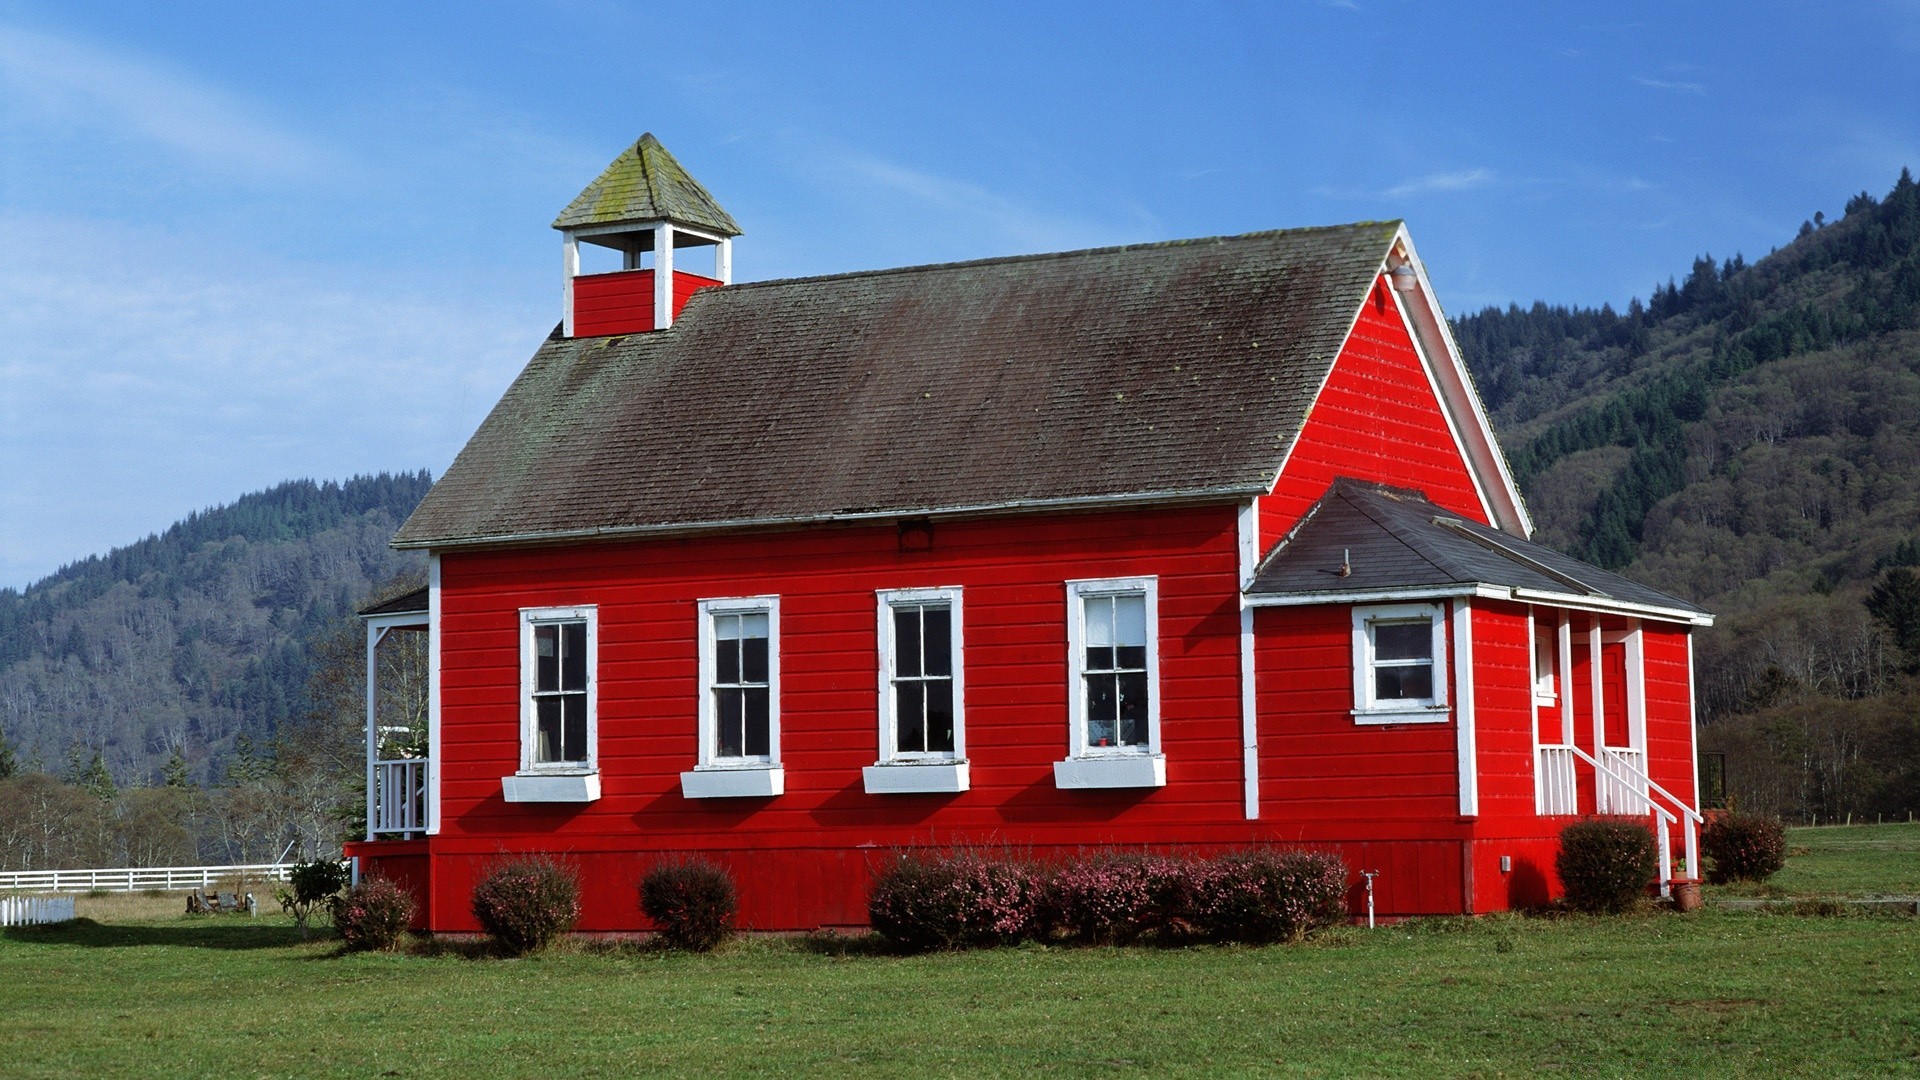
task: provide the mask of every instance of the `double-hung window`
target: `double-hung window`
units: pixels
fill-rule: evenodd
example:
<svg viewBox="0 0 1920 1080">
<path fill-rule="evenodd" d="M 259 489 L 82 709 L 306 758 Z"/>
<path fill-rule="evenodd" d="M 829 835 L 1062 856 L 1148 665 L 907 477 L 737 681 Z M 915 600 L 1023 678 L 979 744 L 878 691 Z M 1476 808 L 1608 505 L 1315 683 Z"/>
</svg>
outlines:
<svg viewBox="0 0 1920 1080">
<path fill-rule="evenodd" d="M 879 761 L 864 771 L 866 791 L 877 793 L 966 791 L 969 775 L 965 758 L 962 594 L 959 588 L 933 589 L 883 590 L 877 593 Z"/>
<path fill-rule="evenodd" d="M 595 659 L 597 648 L 597 610 L 591 606 L 523 609 L 520 614 L 521 694 L 521 752 L 519 772 L 503 779 L 503 793 L 509 802 L 545 801 L 582 802 L 598 798 Z"/>
<path fill-rule="evenodd" d="M 784 777 L 779 761 L 779 598 L 759 597 L 702 600 L 698 603 L 700 700 L 698 764 L 693 771 L 682 773 L 682 793 L 689 798 L 778 795 L 783 789 Z"/>
<path fill-rule="evenodd" d="M 1354 715 L 1358 723 L 1440 722 L 1447 719 L 1445 609 L 1438 604 L 1356 606 L 1353 610 Z"/>
<path fill-rule="evenodd" d="M 1069 757 L 1055 765 L 1056 784 L 1062 787 L 1133 787 L 1165 785 L 1165 763 L 1160 751 L 1157 579 L 1149 577 L 1067 582 Z"/>
</svg>

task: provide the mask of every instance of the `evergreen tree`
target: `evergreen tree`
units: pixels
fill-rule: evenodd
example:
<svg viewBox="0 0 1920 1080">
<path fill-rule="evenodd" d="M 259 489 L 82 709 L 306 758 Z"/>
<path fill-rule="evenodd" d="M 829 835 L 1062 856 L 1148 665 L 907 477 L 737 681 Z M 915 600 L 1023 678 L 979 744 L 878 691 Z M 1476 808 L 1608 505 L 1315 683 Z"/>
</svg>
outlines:
<svg viewBox="0 0 1920 1080">
<path fill-rule="evenodd" d="M 1887 570 L 1864 601 L 1868 612 L 1888 629 L 1897 647 L 1906 655 L 1908 671 L 1920 671 L 1920 576 L 1908 567 L 1894 567 Z"/>
<path fill-rule="evenodd" d="M 191 786 L 187 762 L 177 746 L 172 752 L 163 769 L 163 785 L 170 788 L 186 788 Z"/>
<path fill-rule="evenodd" d="M 118 790 L 100 752 L 95 751 L 90 761 L 81 771 L 75 782 L 78 786 L 104 803 L 111 803 L 117 798 Z"/>
<path fill-rule="evenodd" d="M 0 729 L 0 780 L 10 779 L 17 772 L 17 764 L 15 752 L 3 729 Z"/>
</svg>

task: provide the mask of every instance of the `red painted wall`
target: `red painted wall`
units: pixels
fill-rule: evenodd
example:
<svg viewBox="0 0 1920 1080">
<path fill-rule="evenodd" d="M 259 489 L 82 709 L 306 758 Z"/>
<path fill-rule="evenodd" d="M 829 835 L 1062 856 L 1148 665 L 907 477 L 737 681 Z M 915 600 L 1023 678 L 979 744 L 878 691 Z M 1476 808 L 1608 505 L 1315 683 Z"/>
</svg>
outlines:
<svg viewBox="0 0 1920 1080">
<path fill-rule="evenodd" d="M 580 337 L 646 332 L 654 329 L 653 307 L 654 271 L 649 269 L 576 276 L 573 281 L 574 335 Z M 692 294 L 699 289 L 722 285 L 718 280 L 680 271 L 674 271 L 673 311 L 676 318 Z"/>
<path fill-rule="evenodd" d="M 1260 500 L 1261 550 L 1267 552 L 1324 493 L 1335 478 L 1344 476 L 1421 490 L 1437 504 L 1483 524 L 1489 520 L 1398 308 L 1398 298 L 1383 280 L 1377 281 L 1271 493 Z"/>
<path fill-rule="evenodd" d="M 436 929 L 470 928 L 465 904 L 472 867 L 503 849 L 545 849 L 605 863 L 591 875 L 584 927 L 616 930 L 640 926 L 632 886 L 651 854 L 707 850 L 761 867 L 743 899 L 743 918 L 761 928 L 793 928 L 864 920 L 865 854 L 925 843 L 1005 842 L 1038 848 L 1105 843 L 1243 843 L 1252 836 L 1241 812 L 1234 511 L 1223 507 L 937 523 L 931 552 L 902 553 L 893 524 L 442 557 L 442 832 L 434 840 Z M 1169 784 L 1158 790 L 1060 791 L 1053 784 L 1052 764 L 1066 755 L 1066 579 L 1148 574 L 1158 575 L 1163 737 Z M 955 585 L 964 587 L 967 731 L 973 790 L 947 797 L 866 795 L 860 770 L 877 759 L 875 589 Z M 772 799 L 685 800 L 678 775 L 696 761 L 696 600 L 761 594 L 781 595 L 782 747 L 787 793 Z M 518 766 L 518 610 L 524 606 L 598 605 L 599 755 L 604 798 L 585 807 L 504 803 L 499 780 Z"/>
</svg>

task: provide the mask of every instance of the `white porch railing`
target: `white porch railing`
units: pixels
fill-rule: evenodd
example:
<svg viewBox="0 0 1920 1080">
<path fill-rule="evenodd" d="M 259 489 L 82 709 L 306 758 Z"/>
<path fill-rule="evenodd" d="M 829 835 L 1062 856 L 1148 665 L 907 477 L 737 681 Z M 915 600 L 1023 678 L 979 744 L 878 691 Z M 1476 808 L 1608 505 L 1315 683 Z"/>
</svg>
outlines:
<svg viewBox="0 0 1920 1080">
<path fill-rule="evenodd" d="M 1545 815 L 1573 815 L 1578 813 L 1578 795 L 1575 770 L 1576 760 L 1574 747 L 1566 745 L 1547 745 L 1539 747 L 1540 814 Z"/>
<path fill-rule="evenodd" d="M 1571 747 L 1574 753 L 1594 768 L 1597 788 L 1609 782 L 1644 793 L 1657 793 L 1678 811 L 1678 816 L 1655 802 L 1646 794 L 1641 795 L 1643 805 L 1655 818 L 1653 830 L 1657 842 L 1660 890 L 1663 896 L 1670 895 L 1673 877 L 1670 828 L 1676 824 L 1682 824 L 1686 870 L 1688 877 L 1697 877 L 1700 872 L 1698 841 L 1698 826 L 1705 820 L 1698 812 L 1639 770 L 1618 757 L 1612 758 L 1610 763 L 1596 759 L 1577 747 Z"/>
<path fill-rule="evenodd" d="M 151 867 L 0 872 L 0 890 L 34 892 L 89 891 L 133 892 L 152 890 L 175 891 L 212 887 L 229 878 L 262 878 L 274 881 L 286 881 L 294 863 L 275 863 L 184 867 Z"/>
<path fill-rule="evenodd" d="M 1646 777 L 1644 750 L 1601 746 L 1597 756 L 1611 767 L 1613 774 L 1628 779 L 1615 779 L 1611 776 L 1597 776 L 1596 793 L 1597 811 L 1602 814 L 1635 815 L 1647 813 L 1651 804 L 1645 779 L 1631 779 Z"/>
<path fill-rule="evenodd" d="M 60 896 L 56 897 L 0 897 L 0 927 L 58 923 L 75 918 L 74 896 Z"/>
<path fill-rule="evenodd" d="M 425 803 L 427 758 L 374 761 L 372 771 L 372 786 L 369 792 L 369 838 L 392 834 L 423 833 L 427 816 Z"/>
</svg>

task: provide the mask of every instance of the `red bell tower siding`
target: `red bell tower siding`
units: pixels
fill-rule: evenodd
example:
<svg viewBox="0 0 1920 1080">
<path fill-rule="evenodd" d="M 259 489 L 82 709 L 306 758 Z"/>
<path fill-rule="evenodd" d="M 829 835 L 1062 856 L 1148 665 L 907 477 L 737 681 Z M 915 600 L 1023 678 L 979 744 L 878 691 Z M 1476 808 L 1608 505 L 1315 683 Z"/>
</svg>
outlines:
<svg viewBox="0 0 1920 1080">
<path fill-rule="evenodd" d="M 648 332 L 655 329 L 654 311 L 655 293 L 653 269 L 644 269 L 580 276 L 573 279 L 573 333 L 581 337 Z M 673 275 L 672 314 L 676 317 L 696 290 L 723 285 L 721 280 L 676 270 Z"/>
<path fill-rule="evenodd" d="M 1400 310 L 1398 296 L 1383 277 L 1377 279 L 1270 495 L 1260 499 L 1260 550 L 1269 550 L 1326 491 L 1334 479 L 1343 476 L 1421 490 L 1435 503 L 1484 524 L 1489 518 Z"/>
</svg>

